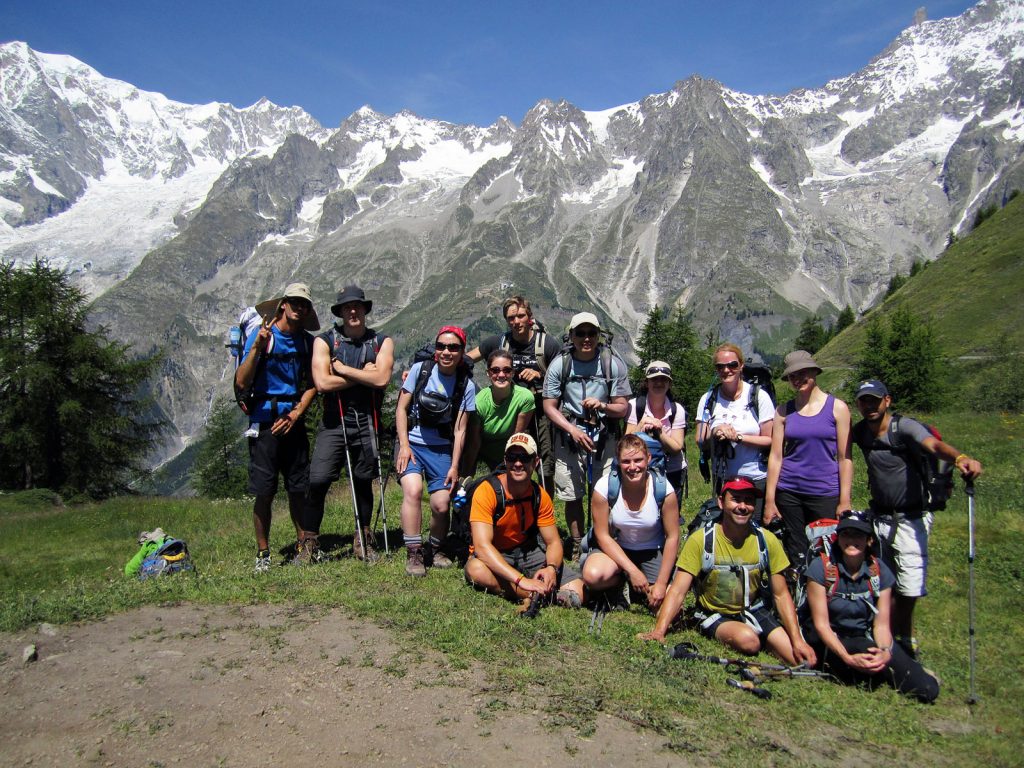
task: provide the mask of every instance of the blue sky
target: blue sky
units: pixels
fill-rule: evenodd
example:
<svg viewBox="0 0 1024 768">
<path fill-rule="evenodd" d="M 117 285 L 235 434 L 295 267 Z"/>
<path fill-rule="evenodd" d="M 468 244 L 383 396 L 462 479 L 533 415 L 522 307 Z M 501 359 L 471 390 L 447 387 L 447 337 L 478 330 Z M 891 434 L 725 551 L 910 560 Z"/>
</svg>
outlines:
<svg viewBox="0 0 1024 768">
<path fill-rule="evenodd" d="M 916 9 L 924 4 L 930 19 L 960 14 L 974 3 L 963 0 L 800 0 L 778 1 L 576 2 L 400 2 L 381 0 L 363 2 L 170 1 L 1 0 L 0 40 L 22 40 L 38 51 L 71 54 L 107 75 L 188 103 L 223 101 L 246 107 L 263 96 L 278 104 L 301 106 L 330 128 L 365 103 L 388 115 L 404 108 L 426 117 L 487 126 L 503 114 L 517 123 L 540 98 L 566 99 L 586 110 L 604 109 L 669 90 L 675 82 L 696 73 L 747 93 L 783 93 L 798 87 L 813 87 L 862 68 L 911 22 Z"/>
</svg>

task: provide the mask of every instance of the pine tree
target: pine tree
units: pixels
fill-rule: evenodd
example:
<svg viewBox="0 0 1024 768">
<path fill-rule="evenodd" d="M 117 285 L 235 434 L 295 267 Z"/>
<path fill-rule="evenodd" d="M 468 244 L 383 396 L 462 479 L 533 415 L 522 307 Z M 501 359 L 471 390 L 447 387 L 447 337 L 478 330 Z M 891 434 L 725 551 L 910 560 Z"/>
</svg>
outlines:
<svg viewBox="0 0 1024 768">
<path fill-rule="evenodd" d="M 903 410 L 932 411 L 941 404 L 945 395 L 945 382 L 942 376 L 942 361 L 931 324 L 918 319 L 906 307 L 900 307 L 891 314 L 887 321 L 877 315 L 867 326 L 865 344 L 856 367 L 858 380 L 879 379 L 885 382 L 895 403 Z"/>
<path fill-rule="evenodd" d="M 46 487 L 60 492 L 100 497 L 124 490 L 145 468 L 145 459 L 162 428 L 151 399 L 140 394 L 159 359 L 132 359 L 126 346 L 109 340 L 104 329 L 87 329 L 87 300 L 83 293 L 71 285 L 67 274 L 38 261 L 20 270 L 10 263 L 0 263 L 0 485 L 14 489 Z"/>
<path fill-rule="evenodd" d="M 219 398 L 215 402 L 205 426 L 191 472 L 193 486 L 200 495 L 213 498 L 238 498 L 246 493 L 247 479 L 247 458 L 242 430 L 245 422 L 235 403 L 227 398 Z"/>
<path fill-rule="evenodd" d="M 855 315 L 851 307 L 848 304 L 839 314 L 834 330 L 834 335 L 853 325 L 855 321 Z"/>
<path fill-rule="evenodd" d="M 804 350 L 812 354 L 816 353 L 830 339 L 830 334 L 824 327 L 819 316 L 815 314 L 807 318 L 802 322 L 800 331 L 794 343 L 794 348 Z"/>
<path fill-rule="evenodd" d="M 636 350 L 642 364 L 632 369 L 631 376 L 634 391 L 640 391 L 644 377 L 644 370 L 647 364 L 654 360 L 662 360 L 669 363 L 673 372 L 672 394 L 676 402 L 683 404 L 691 418 L 700 396 L 706 391 L 711 368 L 710 353 L 706 347 L 702 347 L 689 319 L 681 307 L 675 308 L 668 320 L 660 308 L 655 306 L 650 312 L 638 338 Z"/>
</svg>

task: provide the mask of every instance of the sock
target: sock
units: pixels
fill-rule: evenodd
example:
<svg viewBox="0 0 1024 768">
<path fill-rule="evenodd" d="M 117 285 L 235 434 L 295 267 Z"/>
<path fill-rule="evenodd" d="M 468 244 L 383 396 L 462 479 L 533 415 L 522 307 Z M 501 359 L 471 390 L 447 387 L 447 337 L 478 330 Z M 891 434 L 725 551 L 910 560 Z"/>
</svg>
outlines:
<svg viewBox="0 0 1024 768">
<path fill-rule="evenodd" d="M 413 535 L 403 534 L 403 539 L 406 547 L 409 548 L 421 547 L 423 542 L 422 535 Z"/>
</svg>

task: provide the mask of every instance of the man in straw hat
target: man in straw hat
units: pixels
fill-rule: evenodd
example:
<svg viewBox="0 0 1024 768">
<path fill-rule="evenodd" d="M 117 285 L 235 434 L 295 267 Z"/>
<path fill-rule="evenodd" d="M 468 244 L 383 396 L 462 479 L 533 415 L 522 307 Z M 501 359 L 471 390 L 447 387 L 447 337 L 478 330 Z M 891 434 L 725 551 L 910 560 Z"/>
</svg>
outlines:
<svg viewBox="0 0 1024 768">
<path fill-rule="evenodd" d="M 283 295 L 260 303 L 255 307 L 264 319 L 259 331 L 247 339 L 242 362 L 236 372 L 235 384 L 242 392 L 251 392 L 250 419 L 260 432 L 249 440 L 249 492 L 255 495 L 253 515 L 258 550 L 255 568 L 256 573 L 266 572 L 270 566 L 269 533 L 271 525 L 272 503 L 278 487 L 278 473 L 283 474 L 289 498 L 289 508 L 298 539 L 302 538 L 301 519 L 308 485 L 309 451 L 304 415 L 316 394 L 311 375 L 312 337 L 306 332 L 319 330 L 319 320 L 313 307 L 308 287 L 300 282 L 286 286 Z"/>
</svg>

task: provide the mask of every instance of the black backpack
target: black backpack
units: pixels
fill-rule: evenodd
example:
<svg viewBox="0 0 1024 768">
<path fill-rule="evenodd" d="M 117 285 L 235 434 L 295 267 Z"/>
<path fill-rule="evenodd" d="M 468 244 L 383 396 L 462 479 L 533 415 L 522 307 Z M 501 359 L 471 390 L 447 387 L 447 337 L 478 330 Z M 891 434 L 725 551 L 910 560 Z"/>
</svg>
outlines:
<svg viewBox="0 0 1024 768">
<path fill-rule="evenodd" d="M 469 546 L 472 542 L 471 528 L 469 519 L 472 506 L 472 499 L 475 492 L 482 484 L 487 483 L 492 487 L 497 501 L 493 515 L 493 522 L 495 526 L 506 511 L 507 499 L 504 488 L 499 477 L 507 472 L 503 465 L 499 465 L 493 472 L 472 481 L 467 485 L 457 490 L 453 495 L 450 531 L 448 538 L 450 544 L 449 549 L 464 563 L 468 557 Z M 527 538 L 536 537 L 538 531 L 536 520 L 539 513 L 541 497 L 540 486 L 531 479 L 534 520 L 532 525 L 524 531 Z"/>
</svg>

